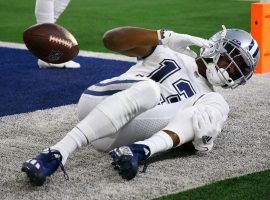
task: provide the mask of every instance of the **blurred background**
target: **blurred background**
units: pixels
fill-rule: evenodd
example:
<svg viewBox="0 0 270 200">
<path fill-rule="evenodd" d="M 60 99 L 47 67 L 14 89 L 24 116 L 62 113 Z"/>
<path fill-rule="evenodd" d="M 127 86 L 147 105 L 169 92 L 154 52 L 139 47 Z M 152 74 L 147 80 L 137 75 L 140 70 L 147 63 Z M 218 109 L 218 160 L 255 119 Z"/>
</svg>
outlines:
<svg viewBox="0 0 270 200">
<path fill-rule="evenodd" d="M 214 0 L 121 0 L 100 0 L 96 1 L 84 0 L 71 0 L 70 4 L 60 17 L 57 23 L 65 27 L 74 34 L 80 44 L 80 48 L 84 50 L 101 51 L 106 51 L 101 42 L 102 36 L 106 30 L 121 26 L 135 26 L 154 29 L 166 28 L 181 33 L 185 33 L 197 36 L 208 38 L 214 33 L 221 29 L 222 23 L 228 28 L 239 28 L 250 31 L 250 1 Z M 0 41 L 18 42 L 22 44 L 22 32 L 28 27 L 36 23 L 34 14 L 35 0 L 29 0 L 25 1 L 17 0 L 10 0 L 8 1 L 0 0 Z"/>
</svg>

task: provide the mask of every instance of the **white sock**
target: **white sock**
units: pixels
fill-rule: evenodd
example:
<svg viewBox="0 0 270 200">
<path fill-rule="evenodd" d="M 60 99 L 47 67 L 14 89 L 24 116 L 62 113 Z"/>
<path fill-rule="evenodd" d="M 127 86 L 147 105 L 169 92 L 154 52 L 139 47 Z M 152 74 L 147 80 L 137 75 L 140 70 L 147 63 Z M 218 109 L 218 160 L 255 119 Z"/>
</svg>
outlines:
<svg viewBox="0 0 270 200">
<path fill-rule="evenodd" d="M 52 0 L 36 0 L 35 12 L 36 20 L 38 24 L 43 23 L 53 23 L 55 22 L 54 17 L 54 1 Z"/>
<path fill-rule="evenodd" d="M 55 20 L 56 22 L 59 17 L 64 11 L 68 4 L 69 4 L 70 0 L 55 0 L 54 3 L 54 22 Z"/>
<path fill-rule="evenodd" d="M 87 144 L 87 140 L 84 134 L 76 127 L 75 127 L 60 141 L 55 145 L 49 148 L 57 150 L 61 153 L 62 157 L 62 162 L 63 166 L 65 164 L 68 157 L 71 154 L 77 149 Z"/>
<path fill-rule="evenodd" d="M 162 131 L 159 131 L 159 132 L 155 134 L 151 137 L 143 141 L 136 142 L 135 144 L 142 144 L 146 145 L 150 148 L 151 154 L 152 155 L 156 153 L 157 153 L 169 150 L 170 149 L 173 147 L 173 141 L 171 137 L 166 133 Z"/>
</svg>

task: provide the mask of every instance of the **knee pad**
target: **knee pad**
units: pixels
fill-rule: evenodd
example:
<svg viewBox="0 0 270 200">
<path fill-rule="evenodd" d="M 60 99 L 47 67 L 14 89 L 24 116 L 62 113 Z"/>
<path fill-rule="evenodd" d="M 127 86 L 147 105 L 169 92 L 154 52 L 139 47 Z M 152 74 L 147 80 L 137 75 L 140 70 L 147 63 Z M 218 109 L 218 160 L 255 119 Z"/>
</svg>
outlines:
<svg viewBox="0 0 270 200">
<path fill-rule="evenodd" d="M 146 80 L 148 81 L 142 81 L 135 84 L 130 88 L 124 91 L 126 97 L 130 99 L 133 102 L 137 104 L 137 107 L 143 111 L 145 111 L 153 107 L 159 103 L 160 97 L 160 89 L 159 84 L 151 80 Z"/>
<path fill-rule="evenodd" d="M 136 83 L 129 88 L 123 91 L 117 93 L 111 96 L 106 98 L 106 99 L 96 106 L 96 108 L 104 113 L 111 121 L 117 131 L 122 127 L 128 122 L 136 116 L 157 105 L 159 101 L 160 97 L 160 90 L 158 84 L 151 80 L 143 81 Z"/>
</svg>

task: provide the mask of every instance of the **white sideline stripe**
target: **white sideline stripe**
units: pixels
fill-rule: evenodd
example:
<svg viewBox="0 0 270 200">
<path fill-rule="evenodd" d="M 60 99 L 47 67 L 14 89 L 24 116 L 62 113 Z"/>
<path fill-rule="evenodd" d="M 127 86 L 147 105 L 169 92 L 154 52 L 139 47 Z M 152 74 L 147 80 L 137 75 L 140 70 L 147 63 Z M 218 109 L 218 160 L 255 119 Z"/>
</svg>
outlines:
<svg viewBox="0 0 270 200">
<path fill-rule="evenodd" d="M 111 53 L 103 53 L 90 51 L 80 50 L 79 55 L 79 56 L 86 57 L 90 57 L 104 59 L 114 60 L 123 61 L 135 62 L 138 60 L 135 58 L 129 57 L 121 55 L 119 55 Z"/>
<path fill-rule="evenodd" d="M 126 57 L 128 56 L 119 55 L 111 53 L 103 53 L 90 51 L 80 50 L 79 54 L 77 55 L 84 57 L 98 58 L 103 59 L 110 60 L 125 61 L 132 62 L 136 62 L 136 58 Z M 6 42 L 0 41 L 0 47 L 5 47 L 9 48 L 20 49 L 27 50 L 27 47 L 23 44 L 18 43 Z"/>
<path fill-rule="evenodd" d="M 14 48 L 18 49 L 22 49 L 27 50 L 26 46 L 24 44 L 14 43 L 8 42 L 4 42 L 0 41 L 0 47 Z"/>
</svg>

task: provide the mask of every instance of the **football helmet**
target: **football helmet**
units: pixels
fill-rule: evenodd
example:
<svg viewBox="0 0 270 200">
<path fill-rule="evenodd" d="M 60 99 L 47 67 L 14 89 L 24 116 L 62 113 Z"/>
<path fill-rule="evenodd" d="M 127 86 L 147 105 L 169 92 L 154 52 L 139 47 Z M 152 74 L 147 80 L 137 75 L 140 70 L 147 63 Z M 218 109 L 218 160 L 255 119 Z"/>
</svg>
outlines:
<svg viewBox="0 0 270 200">
<path fill-rule="evenodd" d="M 206 75 L 208 80 L 212 85 L 216 86 L 220 86 L 224 88 L 230 88 L 234 89 L 240 85 L 244 85 L 248 79 L 250 79 L 259 60 L 259 48 L 257 43 L 253 37 L 247 32 L 243 30 L 237 29 L 227 29 L 223 25 L 223 30 L 218 32 L 212 36 L 209 40 L 213 42 L 213 46 L 210 48 L 201 48 L 200 53 L 200 57 L 206 66 Z"/>
</svg>

